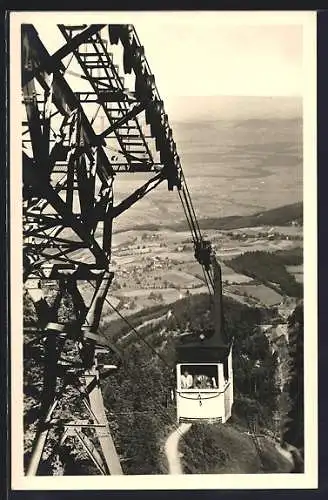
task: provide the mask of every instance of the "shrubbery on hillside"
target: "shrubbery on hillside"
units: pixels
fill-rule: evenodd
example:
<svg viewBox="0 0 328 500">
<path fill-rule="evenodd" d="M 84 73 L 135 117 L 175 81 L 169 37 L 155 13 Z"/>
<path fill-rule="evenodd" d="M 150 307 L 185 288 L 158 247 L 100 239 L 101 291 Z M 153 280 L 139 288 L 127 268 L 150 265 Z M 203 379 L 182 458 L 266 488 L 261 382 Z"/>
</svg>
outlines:
<svg viewBox="0 0 328 500">
<path fill-rule="evenodd" d="M 155 474 L 163 473 L 162 445 L 165 437 L 176 422 L 174 409 L 173 405 L 169 405 L 169 388 L 174 386 L 174 374 L 172 369 L 155 356 L 147 346 L 132 343 L 125 350 L 126 363 L 115 377 L 110 378 L 104 387 L 104 400 L 109 412 L 110 419 L 118 424 L 114 430 L 114 435 L 118 450 L 123 459 L 122 464 L 125 474 Z"/>
</svg>

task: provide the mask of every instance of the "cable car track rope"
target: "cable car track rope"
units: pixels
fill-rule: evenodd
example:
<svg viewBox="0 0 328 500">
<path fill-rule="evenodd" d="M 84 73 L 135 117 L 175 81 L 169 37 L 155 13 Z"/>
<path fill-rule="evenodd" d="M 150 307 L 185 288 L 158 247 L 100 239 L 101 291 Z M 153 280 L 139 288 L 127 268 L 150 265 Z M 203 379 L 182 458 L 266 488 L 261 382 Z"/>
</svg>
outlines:
<svg viewBox="0 0 328 500">
<path fill-rule="evenodd" d="M 35 181 L 30 179 L 34 174 L 28 177 L 26 181 L 28 194 L 33 202 L 32 192 L 37 194 L 36 198 L 46 201 L 48 205 L 54 204 L 54 208 L 62 226 L 68 227 L 77 233 L 82 242 L 92 253 L 99 268 L 104 275 L 109 276 L 111 248 L 111 238 L 107 238 L 112 228 L 111 224 L 113 219 L 108 212 L 104 213 L 100 210 L 94 210 L 94 198 L 100 195 L 86 181 L 84 177 L 77 175 L 74 182 L 74 168 L 79 174 L 85 168 L 85 164 L 73 163 L 72 158 L 76 155 L 76 161 L 78 161 L 81 146 L 80 142 L 81 136 L 85 139 L 83 146 L 91 157 L 91 146 L 95 141 L 98 148 L 97 153 L 97 161 L 101 167 L 97 173 L 102 183 L 102 187 L 106 187 L 105 197 L 109 207 L 113 200 L 109 198 L 109 194 L 113 195 L 113 179 L 116 174 L 115 167 L 115 161 L 107 159 L 109 155 L 105 150 L 122 154 L 125 158 L 127 170 L 133 172 L 138 171 L 139 166 L 148 172 L 155 171 L 158 165 L 163 166 L 162 171 L 153 179 L 160 181 L 150 188 L 154 189 L 164 178 L 168 181 L 168 187 L 171 192 L 176 187 L 194 247 L 194 254 L 196 259 L 201 266 L 204 276 L 204 281 L 209 291 L 210 298 L 213 302 L 218 281 L 216 272 L 217 268 L 213 265 L 212 256 L 216 262 L 211 244 L 203 238 L 192 200 L 176 149 L 176 145 L 173 139 L 172 130 L 169 125 L 168 118 L 155 83 L 154 84 L 154 92 L 149 98 L 149 86 L 148 82 L 154 78 L 149 67 L 147 59 L 144 59 L 147 70 L 143 77 L 144 81 L 134 83 L 134 101 L 116 101 L 120 112 L 124 115 L 118 118 L 113 116 L 110 109 L 106 108 L 106 100 L 99 100 L 102 80 L 106 80 L 106 76 L 95 77 L 92 73 L 92 68 L 98 67 L 105 71 L 108 80 L 107 84 L 108 88 L 116 86 L 112 83 L 118 83 L 123 93 L 129 89 L 124 89 L 124 83 L 119 76 L 100 34 L 96 32 L 90 35 L 91 31 L 96 30 L 98 26 L 98 31 L 105 25 L 96 25 L 73 36 L 73 30 L 79 31 L 79 27 L 66 27 L 60 24 L 59 28 L 67 42 L 66 48 L 59 50 L 55 59 L 60 55 L 72 53 L 69 61 L 62 71 L 55 72 L 50 84 L 60 97 L 60 102 L 56 103 L 56 99 L 51 103 L 51 91 L 48 95 L 45 90 L 45 104 L 54 104 L 58 110 L 53 114 L 48 110 L 43 117 L 45 130 L 48 125 L 55 138 L 57 133 L 51 126 L 51 118 L 61 111 L 60 108 L 65 109 L 65 117 L 58 131 L 63 132 L 62 127 L 70 127 L 65 138 L 68 144 L 60 145 L 65 158 L 63 175 L 61 179 L 67 183 L 59 181 L 58 183 L 43 185 L 43 179 L 39 179 L 42 188 L 39 193 L 39 187 Z M 76 247 L 70 244 L 66 249 L 64 239 L 56 238 L 56 226 L 47 233 L 41 227 L 36 231 L 37 245 L 28 241 L 30 251 L 36 259 L 34 269 L 41 273 L 37 276 L 42 276 L 41 265 L 51 259 L 57 263 L 73 264 L 73 267 L 80 264 L 77 257 L 71 258 L 70 253 L 75 251 Z M 103 295 L 97 294 L 101 287 L 94 284 L 89 278 L 82 278 L 96 290 L 89 309 L 98 301 L 100 295 L 101 308 L 104 302 L 127 324 L 131 332 L 135 334 L 139 341 L 144 343 L 153 354 L 158 357 L 172 373 L 173 366 L 163 355 L 157 351 L 147 339 L 147 330 L 144 335 L 138 331 L 138 327 L 134 326 L 107 297 L 108 288 L 110 284 L 109 278 L 105 277 L 104 282 L 109 283 Z M 41 160 L 39 138 L 37 131 L 39 122 L 38 104 L 32 91 L 33 89 L 24 83 L 24 95 L 33 154 L 35 165 Z M 96 314 L 90 314 L 91 321 L 83 317 L 84 312 L 76 313 L 78 333 L 83 340 L 87 340 L 85 344 L 97 345 L 97 340 L 101 346 L 104 340 L 97 337 L 95 333 L 98 329 L 99 323 L 95 320 Z M 138 130 L 138 136 L 130 136 L 143 140 L 142 145 L 150 159 L 144 161 L 130 153 L 123 139 L 126 135 L 119 129 L 128 127 L 129 120 L 135 121 L 132 127 Z M 26 62 L 40 64 L 39 60 L 33 61 L 35 54 L 47 52 L 30 25 L 25 25 L 25 43 L 33 45 L 33 51 L 27 51 Z M 82 95 L 89 92 L 74 92 L 63 77 L 65 74 L 80 79 L 89 81 L 97 100 L 92 101 Z M 144 134 L 138 121 L 137 114 L 146 111 L 146 123 L 150 125 L 151 135 L 156 141 L 156 149 L 159 154 L 160 163 L 154 162 L 147 143 L 149 136 Z M 104 227 L 103 234 L 103 246 L 99 245 L 92 231 L 88 234 L 89 219 L 86 215 L 87 211 L 92 214 L 93 210 L 97 228 L 97 222 L 102 222 Z M 98 58 L 96 62 L 99 66 L 94 65 L 95 61 L 90 61 L 91 52 L 86 51 L 84 61 L 76 43 L 76 38 L 80 39 L 88 33 L 84 43 L 91 43 L 98 54 Z M 102 106 L 111 126 L 100 134 L 96 134 L 93 127 Z M 133 203 L 149 192 L 143 187 L 130 195 L 131 201 L 127 198 L 127 206 L 119 207 L 115 216 L 121 213 Z M 77 187 L 79 191 L 80 201 L 80 211 L 78 217 L 73 211 L 73 192 Z M 121 149 L 112 148 L 105 140 L 100 145 L 99 138 L 104 139 L 110 135 L 113 131 Z M 90 118 L 83 109 L 83 98 L 87 102 L 98 103 L 96 110 Z M 68 69 L 74 56 L 85 74 L 79 74 Z M 24 75 L 28 83 L 34 78 L 42 84 L 42 74 L 38 72 L 31 76 L 30 72 L 25 69 Z M 123 39 L 129 30 L 129 25 L 109 25 L 110 29 L 120 27 L 123 32 L 121 39 L 125 51 L 126 45 Z M 159 413 L 172 424 L 174 419 L 159 406 L 155 403 Z M 143 49 L 133 26 L 132 33 L 135 38 L 139 56 Z M 45 249 L 55 247 L 59 251 L 55 254 L 46 254 Z M 25 169 L 27 174 L 32 170 L 30 162 L 26 161 Z M 58 281 L 67 279 L 64 272 L 57 275 Z M 115 451 L 111 456 L 107 454 L 106 462 L 110 473 L 108 455 L 112 461 Z M 187 444 L 183 435 L 179 431 L 175 420 L 174 426 L 181 437 Z M 66 199 L 59 199 L 62 190 L 66 191 Z M 113 67 L 113 76 L 109 75 L 108 66 Z M 129 106 L 130 102 L 136 103 L 138 101 L 145 101 L 134 106 Z M 58 168 L 62 167 L 59 159 L 54 161 L 54 165 L 58 160 Z M 93 190 L 86 196 L 85 188 Z M 103 337 L 110 343 L 110 336 L 106 337 L 102 332 Z M 155 317 L 150 320 L 156 322 L 159 318 Z M 109 33 L 110 43 L 116 44 L 111 41 L 111 32 Z M 31 217 L 34 213 L 29 213 L 26 218 Z M 134 70 L 140 81 L 139 67 L 138 76 L 135 69 Z M 89 343 L 87 335 L 93 340 Z M 246 415 L 248 427 L 250 428 L 250 424 Z M 222 294 L 222 283 L 221 281 L 220 293 Z M 118 161 L 117 165 L 119 173 L 120 166 Z M 76 78 L 72 78 L 73 82 L 77 82 Z M 95 218 L 99 212 L 99 220 Z M 86 219 L 86 227 L 82 227 Z M 104 61 L 102 55 L 107 55 Z M 139 150 L 131 152 L 138 154 Z M 125 73 L 132 72 L 124 69 Z M 87 64 L 87 55 L 90 59 Z M 67 45 L 70 50 L 67 53 Z M 47 138 L 46 132 L 43 137 Z M 98 361 L 94 359 L 95 365 Z M 92 346 L 89 352 L 92 353 Z M 36 119 L 36 124 L 32 122 Z M 27 231 L 25 236 L 29 236 Z M 39 255 L 37 251 L 39 245 Z M 43 209 L 42 205 L 40 215 Z M 85 265 L 84 261 L 81 267 Z M 113 347 L 113 351 L 117 353 Z M 150 394 L 146 389 L 146 393 Z"/>
</svg>

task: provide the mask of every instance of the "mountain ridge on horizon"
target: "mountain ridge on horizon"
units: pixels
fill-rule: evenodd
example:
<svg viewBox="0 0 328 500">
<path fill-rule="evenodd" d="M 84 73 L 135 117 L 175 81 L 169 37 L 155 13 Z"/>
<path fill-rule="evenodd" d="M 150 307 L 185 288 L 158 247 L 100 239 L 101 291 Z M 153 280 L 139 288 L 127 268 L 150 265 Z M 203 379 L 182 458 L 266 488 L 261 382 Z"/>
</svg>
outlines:
<svg viewBox="0 0 328 500">
<path fill-rule="evenodd" d="M 251 96 L 174 96 L 166 98 L 165 107 L 170 119 L 175 122 L 191 122 L 196 120 L 203 121 L 229 120 L 262 119 L 298 119 L 302 118 L 302 97 L 294 96 L 272 96 L 274 97 L 262 96 L 259 97 Z"/>
</svg>

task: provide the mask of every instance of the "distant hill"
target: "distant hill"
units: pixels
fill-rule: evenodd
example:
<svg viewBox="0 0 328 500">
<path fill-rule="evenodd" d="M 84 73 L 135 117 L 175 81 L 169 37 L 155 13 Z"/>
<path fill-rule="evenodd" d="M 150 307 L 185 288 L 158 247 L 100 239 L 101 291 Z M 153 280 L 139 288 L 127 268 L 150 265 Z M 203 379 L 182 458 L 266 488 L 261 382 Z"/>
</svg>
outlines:
<svg viewBox="0 0 328 500">
<path fill-rule="evenodd" d="M 224 119 L 233 119 L 231 120 L 261 118 L 259 119 L 277 118 L 281 119 L 302 117 L 302 97 L 262 96 L 263 97 L 240 96 L 181 96 L 179 97 L 167 97 L 165 101 L 166 110 L 172 122 L 178 121 L 183 122 Z"/>
<path fill-rule="evenodd" d="M 288 225 L 295 221 L 299 224 L 303 224 L 303 202 L 298 202 L 293 204 L 287 205 L 266 211 L 258 212 L 254 214 L 242 216 L 230 216 L 219 218 L 204 218 L 198 220 L 201 229 L 206 230 L 214 229 L 219 230 L 227 230 L 236 229 L 244 227 L 253 227 L 267 225 Z M 186 223 L 181 222 L 170 226 L 170 228 L 179 231 L 186 231 Z"/>
<path fill-rule="evenodd" d="M 201 230 L 230 230 L 248 227 L 267 226 L 282 226 L 291 225 L 293 221 L 303 226 L 303 202 L 297 202 L 295 203 L 279 207 L 265 211 L 257 212 L 253 214 L 241 216 L 236 215 L 217 218 L 202 218 L 198 220 Z M 187 230 L 187 222 L 183 221 L 181 221 L 168 225 L 158 225 L 154 223 L 144 224 L 135 227 L 134 229 L 149 231 L 159 231 L 165 229 L 170 229 L 178 232 Z"/>
</svg>

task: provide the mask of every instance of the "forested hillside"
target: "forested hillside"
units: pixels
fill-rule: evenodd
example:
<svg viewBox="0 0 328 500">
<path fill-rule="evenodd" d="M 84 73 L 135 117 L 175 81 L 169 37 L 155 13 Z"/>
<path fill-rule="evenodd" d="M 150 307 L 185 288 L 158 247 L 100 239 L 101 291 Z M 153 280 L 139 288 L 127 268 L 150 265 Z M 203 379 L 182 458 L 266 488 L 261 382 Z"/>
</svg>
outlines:
<svg viewBox="0 0 328 500">
<path fill-rule="evenodd" d="M 112 431 L 122 462 L 125 473 L 134 474 L 166 473 L 166 467 L 163 451 L 163 441 L 170 431 L 176 424 L 174 405 L 170 398 L 170 389 L 174 388 L 175 380 L 174 364 L 175 356 L 174 346 L 177 335 L 188 327 L 197 330 L 206 330 L 212 327 L 208 295 L 196 295 L 180 300 L 171 307 L 173 314 L 164 328 L 152 327 L 142 333 L 144 339 L 153 346 L 153 351 L 134 333 L 129 336 L 129 341 L 125 343 L 123 351 L 125 362 L 117 373 L 104 381 L 104 398 Z M 233 422 L 247 431 L 249 419 L 256 419 L 259 429 L 270 427 L 275 406 L 276 389 L 274 383 L 276 359 L 272 353 L 267 339 L 260 331 L 257 325 L 263 322 L 267 322 L 273 313 L 269 309 L 248 307 L 225 298 L 225 326 L 229 338 L 234 338 L 235 402 Z M 78 458 L 77 462 L 70 461 L 66 466 L 66 474 L 81 474 L 86 472 L 83 453 L 72 448 L 69 453 Z M 25 369 L 25 387 L 31 386 L 32 378 L 40 387 L 40 371 L 35 364 L 26 360 Z M 151 315 L 158 316 L 169 309 L 163 306 L 153 311 L 148 311 L 146 315 L 137 314 L 129 320 L 136 326 Z M 119 339 L 129 328 L 118 322 L 114 334 L 120 346 Z M 26 299 L 26 320 L 33 324 L 33 305 Z M 112 338 L 113 332 L 110 325 L 103 326 L 103 333 Z M 26 437 L 26 452 L 30 450 L 32 432 Z M 30 410 L 27 421 L 31 424 Z M 162 356 L 155 355 L 154 350 Z M 27 401 L 30 396 L 26 394 Z"/>
<path fill-rule="evenodd" d="M 213 229 L 220 230 L 238 229 L 244 227 L 250 227 L 266 225 L 272 226 L 273 225 L 287 225 L 294 221 L 301 225 L 303 222 L 303 204 L 301 202 L 284 206 L 266 211 L 260 212 L 247 216 L 230 216 L 219 218 L 208 218 L 199 220 L 200 226 L 205 230 Z M 178 225 L 174 225 L 174 230 L 179 230 L 180 226 Z M 181 223 L 181 229 L 184 227 Z"/>
<path fill-rule="evenodd" d="M 286 266 L 303 264 L 303 253 L 301 248 L 297 248 L 289 251 L 280 251 L 275 253 L 259 251 L 251 252 L 247 252 L 235 258 L 229 260 L 229 266 L 238 273 L 244 274 L 286 295 L 299 298 L 303 297 L 303 288 L 302 284 L 297 282 L 294 276 L 287 271 Z"/>
<path fill-rule="evenodd" d="M 211 330 L 212 326 L 208 295 L 188 296 L 171 306 L 172 314 L 165 325 L 148 328 L 142 332 L 142 339 L 133 332 L 123 344 L 119 340 L 130 328 L 120 320 L 115 325 L 103 325 L 103 334 L 116 341 L 123 353 L 125 361 L 120 370 L 103 382 L 104 399 L 113 436 L 122 461 L 124 472 L 128 474 L 156 474 L 167 473 L 167 466 L 163 450 L 164 440 L 176 425 L 175 408 L 170 391 L 175 386 L 175 343 L 178 335 L 187 328 L 197 331 Z M 229 339 L 234 338 L 234 364 L 235 402 L 231 421 L 220 431 L 221 425 L 196 427 L 186 440 L 186 457 L 191 456 L 187 446 L 195 449 L 195 456 L 189 465 L 199 472 L 197 463 L 206 463 L 207 472 L 213 471 L 213 461 L 217 460 L 214 470 L 220 470 L 220 463 L 227 472 L 235 470 L 238 457 L 236 443 L 244 433 L 249 431 L 250 425 L 255 425 L 258 434 L 273 430 L 273 416 L 277 406 L 278 389 L 275 384 L 275 374 L 277 359 L 259 325 L 277 319 L 277 309 L 252 308 L 224 297 L 225 326 Z M 252 465 L 240 462 L 241 472 L 258 471 L 284 471 L 287 466 L 266 441 L 263 447 L 262 459 L 254 459 Z M 96 473 L 90 465 L 85 463 L 85 458 L 80 448 L 66 448 L 65 474 Z M 33 378 L 35 388 L 40 389 L 40 371 L 35 362 L 25 359 L 25 388 L 30 387 Z M 168 306 L 161 305 L 145 313 L 139 313 L 129 319 L 132 324 L 137 327 L 147 318 L 160 316 L 168 310 Z M 27 403 L 25 417 L 26 425 L 31 423 L 31 406 L 35 407 L 38 396 L 35 390 L 33 405 L 29 403 L 31 395 L 25 394 Z M 26 297 L 25 304 L 25 319 L 30 325 L 34 322 L 33 307 Z M 254 443 L 247 435 L 243 440 L 245 454 L 250 449 L 254 454 Z M 31 426 L 25 442 L 26 452 L 30 452 L 32 433 Z M 210 439 L 213 445 L 197 447 L 200 434 L 207 443 Z M 69 419 L 69 407 L 64 414 Z M 68 299 L 65 306 L 69 308 Z M 219 439 L 223 431 L 224 437 Z M 147 346 L 143 339 L 152 347 Z"/>
<path fill-rule="evenodd" d="M 127 472 L 131 474 L 161 473 L 165 464 L 163 457 L 163 439 L 176 424 L 174 406 L 170 400 L 170 388 L 174 387 L 175 380 L 174 367 L 174 346 L 176 336 L 187 328 L 204 331 L 212 328 L 211 316 L 209 312 L 209 300 L 207 295 L 198 295 L 180 300 L 171 307 L 173 313 L 165 328 L 149 327 L 143 334 L 143 338 L 152 345 L 160 353 L 161 359 L 141 341 L 135 333 L 131 333 L 129 345 L 125 345 L 126 366 L 105 387 L 106 403 L 119 426 L 115 432 L 117 441 L 125 459 L 123 463 Z M 276 358 L 272 353 L 268 341 L 257 326 L 261 323 L 268 321 L 273 314 L 269 309 L 251 308 L 226 298 L 224 302 L 225 318 L 225 327 L 229 338 L 234 338 L 234 370 L 236 399 L 232 426 L 248 431 L 248 422 L 256 420 L 259 430 L 271 427 L 277 391 L 274 381 Z M 143 317 L 140 313 L 129 319 L 136 327 L 138 321 L 149 319 L 149 314 Z M 129 329 L 121 323 L 121 331 L 116 330 L 114 337 L 118 338 Z M 195 440 L 196 455 L 202 453 L 198 448 Z M 211 454 L 211 447 L 205 451 L 206 457 Z M 157 317 L 164 312 L 156 308 Z M 110 336 L 111 332 L 109 325 L 106 334 Z M 185 442 L 193 440 L 186 435 Z M 221 448 L 222 455 L 228 451 Z M 256 462 L 255 468 L 262 466 Z M 248 446 L 254 448 L 252 441 Z M 205 436 L 210 431 L 205 430 Z"/>
</svg>

